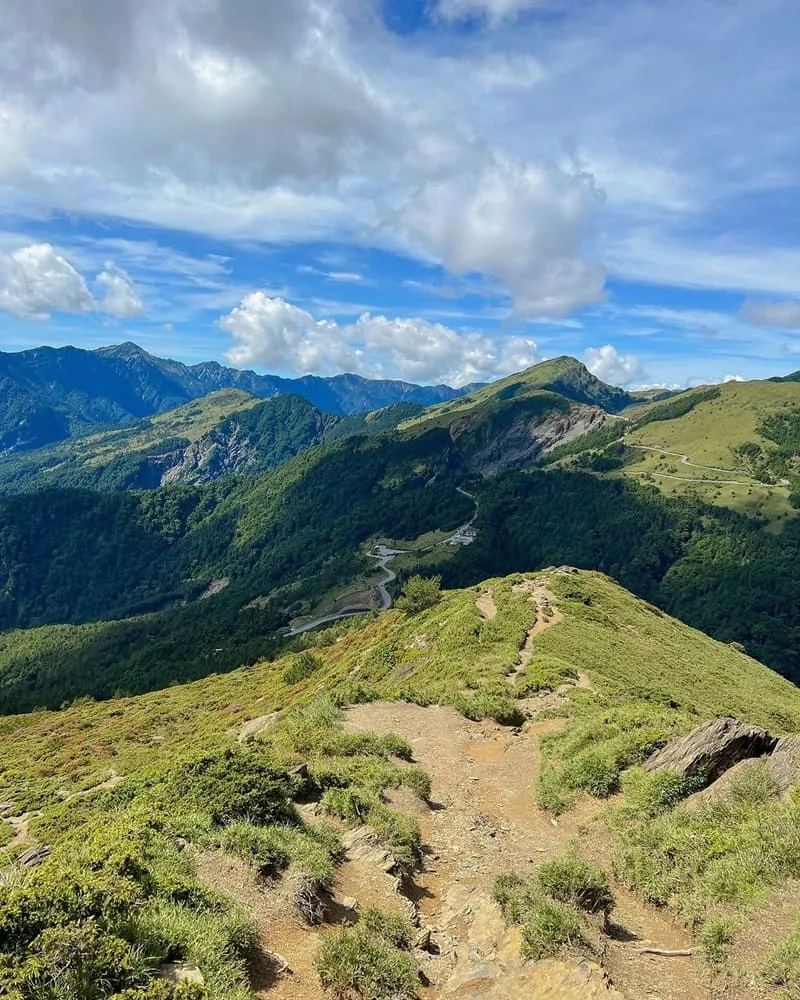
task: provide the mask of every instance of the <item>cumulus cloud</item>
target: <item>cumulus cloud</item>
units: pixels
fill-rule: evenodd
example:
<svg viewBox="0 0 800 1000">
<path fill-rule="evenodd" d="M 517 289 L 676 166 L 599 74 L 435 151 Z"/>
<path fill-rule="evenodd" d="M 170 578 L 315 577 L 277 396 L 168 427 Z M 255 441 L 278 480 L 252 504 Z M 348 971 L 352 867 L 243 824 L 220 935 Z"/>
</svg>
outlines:
<svg viewBox="0 0 800 1000">
<path fill-rule="evenodd" d="M 89 311 L 93 305 L 93 298 L 83 278 L 62 255 L 56 252 L 52 245 L 44 243 L 26 246 L 7 254 L 0 254 L 0 308 L 20 317 L 28 319 L 47 319 L 53 311 L 80 313 Z"/>
<path fill-rule="evenodd" d="M 369 377 L 399 377 L 417 382 L 446 382 L 456 386 L 500 376 L 530 366 L 540 359 L 535 341 L 519 336 L 489 336 L 476 331 L 460 332 L 441 324 L 417 318 L 390 318 L 380 315 L 364 314 L 353 324 L 342 324 L 326 319 L 317 319 L 309 312 L 278 297 L 271 297 L 262 291 L 254 291 L 246 296 L 238 306 L 220 320 L 220 326 L 232 336 L 235 343 L 227 355 L 231 363 L 241 367 L 252 366 L 298 374 L 349 371 Z"/>
<path fill-rule="evenodd" d="M 752 325 L 776 327 L 789 330 L 800 329 L 800 301 L 791 300 L 777 301 L 766 301 L 748 300 L 741 309 L 741 316 L 744 321 Z"/>
<path fill-rule="evenodd" d="M 101 311 L 120 318 L 133 318 L 143 314 L 144 308 L 140 298 L 129 276 L 124 271 L 108 264 L 106 269 L 101 272 L 96 279 L 98 284 L 104 288 L 105 292 L 102 300 L 97 304 L 97 308 Z"/>
<path fill-rule="evenodd" d="M 104 289 L 104 297 L 98 301 L 94 298 L 84 278 L 69 261 L 49 243 L 27 245 L 8 253 L 0 253 L 0 308 L 22 318 L 36 320 L 47 320 L 53 312 L 80 313 L 96 311 L 123 318 L 131 318 L 142 314 L 143 306 L 131 281 L 124 272 L 110 264 L 97 276 L 96 283 Z"/>
<path fill-rule="evenodd" d="M 743 382 L 746 380 L 743 376 L 735 374 L 729 374 L 724 376 L 723 381 L 724 383 L 735 382 Z"/>
<path fill-rule="evenodd" d="M 590 178 L 545 164 L 526 163 L 499 156 L 490 156 L 475 175 L 449 176 L 426 183 L 400 213 L 399 220 L 426 250 L 440 258 L 448 269 L 462 275 L 477 272 L 492 275 L 504 282 L 514 295 L 517 311 L 523 315 L 560 317 L 579 307 L 598 303 L 604 299 L 605 269 L 585 257 L 582 240 L 602 201 Z"/>
<path fill-rule="evenodd" d="M 95 0 L 73 0 L 70 19 L 62 18 L 59 0 L 8 0 L 0 6 L 0 37 L 4 38 L 0 74 L 0 149 L 13 149 L 11 160 L 0 152 L 0 177 L 21 201 L 32 198 L 50 209 L 118 217 L 226 238 L 283 241 L 339 239 L 398 249 L 454 268 L 491 274 L 510 285 L 520 314 L 554 316 L 601 298 L 605 273 L 585 251 L 600 201 L 589 178 L 557 163 L 560 149 L 510 156 L 500 140 L 485 141 L 468 121 L 478 104 L 465 96 L 464 73 L 482 93 L 521 94 L 547 76 L 542 62 L 530 53 L 476 52 L 474 73 L 452 71 L 462 60 L 402 51 L 360 0 L 207 0 L 199 5 L 176 0 L 119 0 L 97 15 Z M 486 0 L 474 11 L 502 21 L 531 6 L 530 0 Z M 466 12 L 465 0 L 448 0 L 450 17 Z M 459 220 L 462 203 L 469 218 Z"/>
<path fill-rule="evenodd" d="M 630 354 L 620 354 L 611 344 L 600 347 L 587 349 L 584 355 L 584 359 L 588 369 L 601 380 L 614 385 L 626 386 L 647 377 L 647 373 L 636 355 Z"/>
<path fill-rule="evenodd" d="M 445 20 L 456 21 L 484 17 L 493 25 L 505 20 L 516 18 L 520 14 L 531 9 L 543 6 L 543 0 L 439 0 L 436 9 L 437 15 Z"/>
</svg>

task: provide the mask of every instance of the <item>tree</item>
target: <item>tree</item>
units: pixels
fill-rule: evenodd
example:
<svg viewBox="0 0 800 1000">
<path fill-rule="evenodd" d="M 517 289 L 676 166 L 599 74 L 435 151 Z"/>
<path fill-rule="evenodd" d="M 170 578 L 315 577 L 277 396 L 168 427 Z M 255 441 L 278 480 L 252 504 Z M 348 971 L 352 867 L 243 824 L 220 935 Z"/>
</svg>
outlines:
<svg viewBox="0 0 800 1000">
<path fill-rule="evenodd" d="M 441 598 L 441 576 L 427 577 L 416 575 L 408 580 L 402 589 L 401 595 L 396 602 L 396 607 L 410 615 L 415 615 L 438 604 Z"/>
</svg>

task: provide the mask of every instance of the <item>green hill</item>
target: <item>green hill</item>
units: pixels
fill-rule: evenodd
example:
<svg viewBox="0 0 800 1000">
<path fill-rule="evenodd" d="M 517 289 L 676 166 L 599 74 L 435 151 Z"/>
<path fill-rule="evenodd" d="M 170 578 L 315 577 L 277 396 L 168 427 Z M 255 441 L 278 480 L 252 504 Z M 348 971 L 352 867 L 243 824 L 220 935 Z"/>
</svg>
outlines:
<svg viewBox="0 0 800 1000">
<path fill-rule="evenodd" d="M 760 983 L 758 997 L 779 999 L 774 970 L 782 958 L 780 985 L 799 983 L 800 974 L 787 957 L 796 946 L 796 799 L 781 799 L 758 760 L 709 805 L 681 805 L 700 784 L 640 767 L 653 751 L 715 716 L 730 714 L 780 735 L 800 730 L 800 691 L 757 662 L 665 615 L 600 575 L 561 568 L 485 581 L 470 589 L 443 593 L 438 604 L 412 616 L 397 611 L 296 640 L 294 649 L 271 661 L 146 695 L 8 718 L 0 729 L 0 829 L 7 843 L 0 882 L 0 987 L 23 1000 L 42 994 L 88 1000 L 242 1000 L 297 984 L 316 1000 L 331 978 L 346 995 L 390 997 L 451 996 L 453 985 L 492 958 L 492 982 L 515 996 L 515 976 L 561 982 L 558 996 L 579 1000 L 590 982 L 597 996 L 612 995 L 586 958 L 603 964 L 624 996 L 636 996 L 637 982 L 698 997 L 741 980 Z M 604 920 L 586 913 L 581 890 L 604 885 Z M 681 957 L 643 956 L 631 940 L 661 948 L 681 945 Z M 165 980 L 178 967 L 198 985 L 175 988 Z M 514 915 L 508 893 L 523 893 L 524 907 Z M 522 930 L 502 932 L 501 911 Z"/>
<path fill-rule="evenodd" d="M 532 396 L 543 390 L 560 396 L 570 401 L 600 407 L 611 413 L 616 413 L 635 402 L 634 398 L 622 390 L 604 383 L 591 374 L 585 366 L 574 358 L 564 356 L 541 363 L 523 371 L 499 380 L 455 400 L 430 407 L 426 414 L 407 424 L 430 421 L 442 426 L 473 409 L 489 403 L 500 403 Z"/>
<path fill-rule="evenodd" d="M 300 396 L 286 395 L 265 401 L 240 390 L 221 390 L 173 410 L 119 428 L 78 437 L 29 452 L 0 455 L 0 492 L 16 493 L 55 488 L 86 488 L 107 492 L 136 489 L 152 489 L 163 485 L 183 483 L 207 484 L 228 475 L 244 474 L 254 476 L 275 467 L 313 445 L 343 440 L 354 435 L 373 436 L 393 430 L 399 422 L 423 410 L 415 403 L 398 403 L 371 413 L 343 417 L 322 412 Z"/>
<path fill-rule="evenodd" d="M 743 643 L 748 651 L 790 678 L 800 678 L 797 608 L 800 579 L 799 521 L 790 518 L 779 533 L 762 531 L 763 522 L 685 494 L 668 497 L 637 475 L 639 453 L 626 442 L 604 443 L 620 433 L 654 434 L 699 418 L 707 407 L 734 397 L 736 387 L 699 391 L 642 409 L 636 430 L 600 410 L 536 388 L 506 400 L 491 395 L 457 413 L 436 412 L 391 432 L 403 409 L 358 422 L 352 429 L 384 431 L 313 446 L 266 473 L 129 493 L 65 489 L 0 499 L 0 627 L 10 630 L 0 648 L 0 707 L 7 711 L 60 703 L 86 694 L 105 698 L 120 690 L 138 692 L 236 667 L 281 649 L 281 630 L 297 618 L 324 617 L 325 608 L 370 607 L 376 580 L 375 562 L 366 555 L 375 542 L 390 540 L 408 551 L 396 563 L 403 579 L 418 569 L 443 575 L 447 586 L 468 586 L 483 578 L 563 562 L 606 572 L 635 593 L 722 640 Z M 302 401 L 289 398 L 251 406 L 215 427 L 236 426 L 236 438 L 272 441 L 270 454 L 285 456 L 319 438 L 321 416 Z M 473 516 L 477 502 L 476 539 L 469 545 L 443 543 Z M 556 461 L 545 468 L 528 468 L 547 451 Z M 76 626 L 78 631 L 50 630 L 47 626 Z M 792 386 L 765 384 L 782 393 Z"/>
</svg>

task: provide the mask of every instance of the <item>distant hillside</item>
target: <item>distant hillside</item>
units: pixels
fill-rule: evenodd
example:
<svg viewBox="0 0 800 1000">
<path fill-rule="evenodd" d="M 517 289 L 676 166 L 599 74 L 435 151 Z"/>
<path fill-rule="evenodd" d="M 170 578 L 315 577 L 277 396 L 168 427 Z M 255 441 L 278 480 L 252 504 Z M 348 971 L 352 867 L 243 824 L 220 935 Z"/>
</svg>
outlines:
<svg viewBox="0 0 800 1000">
<path fill-rule="evenodd" d="M 150 489 L 177 483 L 207 484 L 229 474 L 257 475 L 275 467 L 317 443 L 340 441 L 355 435 L 373 436 L 392 431 L 399 423 L 423 411 L 416 403 L 395 404 L 370 413 L 345 417 L 324 413 L 296 394 L 263 401 L 240 389 L 221 390 L 172 410 L 119 427 L 76 437 L 30 451 L 0 455 L 0 492 L 15 493 L 54 488 L 89 488 L 105 492 L 134 489 Z"/>
<path fill-rule="evenodd" d="M 73 348 L 39 348 L 15 354 L 0 353 L 0 452 L 31 450 L 104 425 L 120 424 L 168 410 L 218 390 L 236 388 L 265 399 L 288 394 L 299 395 L 324 412 L 343 415 L 370 412 L 395 403 L 408 402 L 425 406 L 459 397 L 463 392 L 446 386 L 423 387 L 400 381 L 372 380 L 348 373 L 325 379 L 313 376 L 291 379 L 226 368 L 212 361 L 190 366 L 152 356 L 133 343 L 89 351 Z"/>
<path fill-rule="evenodd" d="M 499 403 L 530 396 L 543 390 L 558 394 L 568 400 L 601 408 L 610 413 L 616 413 L 636 402 L 635 398 L 623 390 L 604 383 L 589 372 L 585 365 L 573 358 L 563 356 L 539 364 L 477 389 L 459 398 L 433 407 L 429 412 L 418 419 L 425 422 L 435 420 L 438 425 L 442 426 L 456 416 L 465 414 L 474 408 L 490 403 Z"/>
</svg>

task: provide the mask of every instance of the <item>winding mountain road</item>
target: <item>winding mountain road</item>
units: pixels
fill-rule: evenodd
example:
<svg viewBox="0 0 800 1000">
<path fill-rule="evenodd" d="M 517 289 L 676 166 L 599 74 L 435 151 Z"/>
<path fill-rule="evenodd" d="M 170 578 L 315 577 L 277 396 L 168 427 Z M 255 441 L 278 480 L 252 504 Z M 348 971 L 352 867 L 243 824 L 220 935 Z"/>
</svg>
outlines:
<svg viewBox="0 0 800 1000">
<path fill-rule="evenodd" d="M 722 485 L 749 485 L 756 482 L 743 471 L 726 469 L 701 465 L 690 461 L 687 455 L 680 453 L 674 453 L 660 447 L 631 444 L 625 441 L 626 446 L 632 449 L 652 452 L 680 459 L 682 464 L 691 467 L 706 471 L 725 473 L 729 475 L 740 475 L 748 478 L 735 480 L 729 479 L 700 479 L 693 477 L 684 477 L 666 473 L 656 472 L 651 473 L 660 477 L 690 482 L 701 482 Z"/>
<path fill-rule="evenodd" d="M 399 555 L 406 554 L 409 550 L 392 549 L 379 544 L 374 552 L 368 553 L 368 558 L 376 560 L 377 567 L 385 576 L 376 584 L 381 603 L 380 610 L 389 610 L 393 603 L 388 587 L 398 576 L 388 565 Z M 313 630 L 323 625 L 370 613 L 370 610 L 354 610 L 325 616 L 295 627 L 285 633 L 286 637 L 293 637 Z M 453 534 L 436 545 L 457 544 L 468 544 L 474 539 L 466 534 L 472 527 L 478 515 L 478 503 L 474 496 L 459 487 L 457 491 L 472 500 L 475 505 L 475 510 L 471 519 L 456 530 Z M 419 551 L 429 551 L 437 546 L 435 545 Z"/>
</svg>

